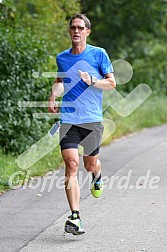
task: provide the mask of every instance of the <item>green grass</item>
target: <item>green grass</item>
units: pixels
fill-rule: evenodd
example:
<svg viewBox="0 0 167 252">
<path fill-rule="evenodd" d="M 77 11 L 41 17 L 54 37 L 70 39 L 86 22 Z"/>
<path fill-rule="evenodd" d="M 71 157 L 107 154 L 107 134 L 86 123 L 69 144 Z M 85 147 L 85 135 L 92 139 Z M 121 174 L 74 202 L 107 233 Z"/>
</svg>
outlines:
<svg viewBox="0 0 167 252">
<path fill-rule="evenodd" d="M 106 115 L 115 122 L 116 126 L 115 132 L 107 139 L 103 145 L 109 144 L 113 139 L 118 138 L 124 135 L 141 130 L 141 129 L 150 127 L 160 125 L 167 122 L 167 96 L 163 95 L 158 96 L 152 95 L 135 111 L 128 117 L 124 117 L 118 116 L 115 112 L 111 111 Z M 15 176 L 14 175 L 13 184 L 17 186 L 21 181 L 25 181 L 25 179 L 27 172 L 30 172 L 30 177 L 36 176 L 40 176 L 44 175 L 47 171 L 54 170 L 58 168 L 62 162 L 59 146 L 52 151 L 37 162 L 28 169 L 26 170 L 21 169 L 15 162 L 17 156 L 12 155 L 10 154 L 6 156 L 2 154 L 2 151 L 0 151 L 0 193 L 8 189 L 9 189 L 9 180 L 10 176 L 16 172 L 19 172 L 19 174 Z M 104 133 L 109 135 L 110 127 L 107 126 Z M 43 149 L 40 150 L 43 151 Z"/>
<path fill-rule="evenodd" d="M 17 158 L 17 156 L 11 155 L 3 155 L 2 151 L 0 151 L 0 192 L 4 192 L 6 190 L 10 189 L 9 184 L 9 179 L 13 174 L 12 184 L 13 186 L 17 186 L 21 183 L 22 185 L 25 181 L 27 173 L 28 174 L 30 175 L 29 178 L 37 176 L 42 176 L 47 173 L 46 172 L 58 169 L 62 163 L 62 157 L 61 157 L 59 148 L 60 147 L 56 148 L 37 162 L 30 167 L 29 169 L 25 170 L 21 169 L 16 163 L 15 161 Z"/>
<path fill-rule="evenodd" d="M 113 111 L 107 116 L 110 118 L 114 121 L 116 125 L 116 129 L 114 133 L 107 139 L 103 145 L 105 145 L 109 144 L 112 140 L 113 139 L 118 138 L 124 135 L 130 134 L 130 133 L 138 131 L 144 128 L 147 128 L 160 125 L 166 123 L 167 123 L 167 96 L 163 95 L 157 96 L 159 95 L 152 95 L 140 106 L 130 115 L 126 117 L 122 117 L 118 115 L 114 112 Z"/>
</svg>

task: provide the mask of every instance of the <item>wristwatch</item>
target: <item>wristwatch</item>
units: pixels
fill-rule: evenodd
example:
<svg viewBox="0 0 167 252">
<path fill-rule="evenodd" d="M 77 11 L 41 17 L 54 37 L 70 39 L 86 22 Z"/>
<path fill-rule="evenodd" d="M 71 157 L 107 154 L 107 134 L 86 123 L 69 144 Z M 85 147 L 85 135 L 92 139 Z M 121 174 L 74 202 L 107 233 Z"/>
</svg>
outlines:
<svg viewBox="0 0 167 252">
<path fill-rule="evenodd" d="M 91 76 L 91 87 L 93 84 L 94 86 L 97 81 L 97 78 L 95 76 Z"/>
</svg>

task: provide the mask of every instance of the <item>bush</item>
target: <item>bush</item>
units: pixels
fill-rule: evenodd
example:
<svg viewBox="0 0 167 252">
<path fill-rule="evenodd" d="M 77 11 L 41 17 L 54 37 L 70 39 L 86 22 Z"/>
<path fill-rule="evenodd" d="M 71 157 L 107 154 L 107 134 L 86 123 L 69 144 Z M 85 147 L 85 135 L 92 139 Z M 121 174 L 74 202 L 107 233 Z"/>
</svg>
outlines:
<svg viewBox="0 0 167 252">
<path fill-rule="evenodd" d="M 36 37 L 34 34 L 32 35 L 30 30 L 23 31 L 23 30 L 18 31 L 16 28 L 2 26 L 0 33 L 0 59 L 1 63 L 0 66 L 1 78 L 0 82 L 1 90 L 0 95 L 1 107 L 0 120 L 1 122 L 0 129 L 1 147 L 5 153 L 11 152 L 20 153 L 22 152 L 40 138 L 44 132 L 48 129 L 48 123 L 46 122 L 39 121 L 33 118 L 32 113 L 34 112 L 32 109 L 22 108 L 18 106 L 18 101 L 47 101 L 48 93 L 47 87 L 48 81 L 44 79 L 35 79 L 31 76 L 33 71 L 44 71 L 48 70 L 44 66 L 48 61 L 48 53 L 45 45 L 45 41 Z"/>
</svg>

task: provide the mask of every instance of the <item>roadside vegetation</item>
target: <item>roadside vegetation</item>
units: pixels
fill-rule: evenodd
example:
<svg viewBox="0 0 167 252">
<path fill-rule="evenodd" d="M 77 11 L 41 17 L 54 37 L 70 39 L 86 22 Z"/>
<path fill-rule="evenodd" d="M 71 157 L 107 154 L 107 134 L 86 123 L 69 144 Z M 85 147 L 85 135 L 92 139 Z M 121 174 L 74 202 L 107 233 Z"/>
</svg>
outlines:
<svg viewBox="0 0 167 252">
<path fill-rule="evenodd" d="M 0 70 L 1 74 L 0 79 L 0 105 L 1 110 L 0 117 L 0 192 L 9 189 L 9 179 L 11 175 L 17 172 L 13 179 L 14 186 L 24 182 L 27 174 L 31 169 L 30 177 L 38 176 L 42 176 L 48 171 L 58 169 L 62 164 L 62 159 L 60 153 L 59 146 L 51 151 L 27 169 L 20 166 L 15 162 L 19 155 L 29 148 L 41 139 L 45 139 L 45 145 L 41 148 L 34 149 L 37 155 L 45 152 L 45 146 L 49 146 L 49 138 L 44 138 L 54 122 L 54 119 L 51 119 L 47 116 L 41 119 L 34 116 L 35 113 L 47 113 L 47 107 L 24 107 L 19 105 L 23 102 L 36 101 L 34 102 L 47 101 L 54 78 L 43 78 L 42 72 L 56 72 L 55 58 L 58 53 L 70 47 L 70 42 L 68 34 L 68 22 L 70 17 L 76 13 L 86 13 L 92 24 L 92 32 L 89 38 L 88 43 L 105 48 L 109 54 L 112 62 L 118 59 L 122 59 L 128 61 L 133 68 L 133 78 L 125 85 L 118 85 L 117 90 L 125 97 L 136 87 L 141 83 L 145 83 L 149 85 L 152 90 L 152 95 L 130 115 L 126 117 L 120 117 L 112 108 L 105 111 L 105 117 L 115 122 L 116 128 L 115 132 L 111 134 L 109 125 L 105 125 L 105 134 L 111 135 L 103 145 L 109 144 L 114 139 L 145 128 L 160 125 L 167 122 L 167 96 L 166 67 L 165 63 L 166 53 L 166 42 L 167 38 L 166 29 L 166 16 L 167 6 L 164 0 L 141 1 L 133 0 L 128 1 L 120 0 L 107 0 L 105 1 L 97 0 L 95 5 L 93 1 L 83 0 L 71 0 L 67 1 L 51 0 L 46 1 L 42 0 L 2 0 L 0 4 Z M 107 105 L 110 101 L 104 100 Z M 33 155 L 29 157 L 33 160 Z"/>
<path fill-rule="evenodd" d="M 149 127 L 158 126 L 162 124 L 167 123 L 167 109 L 166 111 L 167 103 L 167 97 L 164 95 L 156 96 L 158 95 L 152 95 L 134 112 L 129 116 L 125 118 L 121 117 L 117 115 L 113 112 L 108 114 L 108 118 L 112 119 L 116 125 L 116 129 L 114 133 L 103 143 L 103 146 L 110 144 L 112 140 Z M 9 179 L 11 175 L 15 174 L 12 180 L 13 186 L 17 186 L 24 183 L 26 179 L 26 175 L 29 173 L 30 174 L 29 178 L 36 176 L 42 176 L 49 171 L 52 171 L 62 166 L 62 159 L 60 153 L 60 148 L 56 148 L 43 158 L 33 165 L 27 170 L 22 170 L 14 161 L 19 157 L 16 155 L 8 154 L 7 156 L 0 152 L 0 192 L 10 189 L 9 186 Z M 110 129 L 106 124 L 106 129 L 105 134 L 110 135 Z M 18 174 L 15 173 L 18 172 Z"/>
</svg>

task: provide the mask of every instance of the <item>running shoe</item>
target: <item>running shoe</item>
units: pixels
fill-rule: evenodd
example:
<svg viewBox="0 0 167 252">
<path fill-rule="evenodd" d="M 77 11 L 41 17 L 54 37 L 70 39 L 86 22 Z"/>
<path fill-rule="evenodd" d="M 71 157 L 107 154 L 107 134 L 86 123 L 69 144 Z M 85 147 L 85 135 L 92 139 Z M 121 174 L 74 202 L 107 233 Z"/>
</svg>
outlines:
<svg viewBox="0 0 167 252">
<path fill-rule="evenodd" d="M 74 218 L 71 217 L 73 216 L 69 216 L 67 221 L 65 223 L 65 227 L 64 229 L 66 233 L 72 233 L 74 235 L 81 235 L 85 233 L 84 229 L 83 229 L 81 220 L 78 218 L 74 219 Z"/>
<path fill-rule="evenodd" d="M 91 192 L 92 194 L 95 198 L 99 198 L 101 195 L 103 191 L 103 182 L 101 178 L 100 180 L 96 182 L 92 182 L 91 188 Z"/>
</svg>

